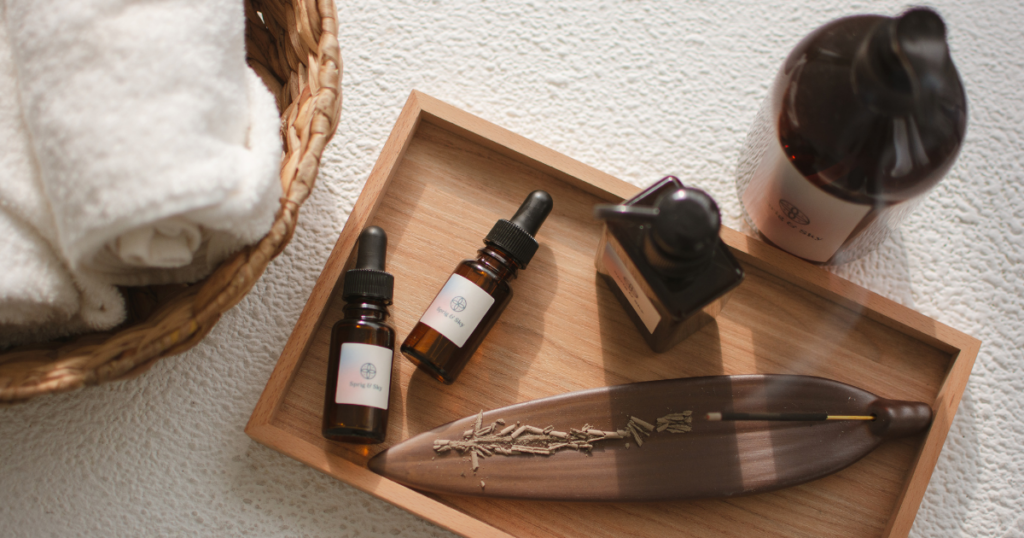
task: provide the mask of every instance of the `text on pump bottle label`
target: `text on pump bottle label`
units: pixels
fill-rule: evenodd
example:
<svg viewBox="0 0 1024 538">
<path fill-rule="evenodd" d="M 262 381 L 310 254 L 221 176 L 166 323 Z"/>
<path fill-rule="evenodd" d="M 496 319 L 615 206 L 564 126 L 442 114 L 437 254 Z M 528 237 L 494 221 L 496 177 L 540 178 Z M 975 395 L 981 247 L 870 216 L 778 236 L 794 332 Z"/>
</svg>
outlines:
<svg viewBox="0 0 1024 538">
<path fill-rule="evenodd" d="M 750 217 L 759 230 L 771 241 L 788 252 L 811 261 L 824 262 L 831 258 L 870 210 L 871 206 L 849 202 L 835 197 L 814 185 L 799 172 L 789 161 L 781 145 L 776 140 L 768 148 L 765 155 L 743 195 L 743 203 Z"/>
<path fill-rule="evenodd" d="M 653 333 L 661 320 L 661 316 L 652 302 L 647 296 L 639 283 L 618 253 L 614 247 L 614 239 L 608 238 L 602 254 L 603 268 L 612 278 L 632 306 L 634 310 L 643 322 L 649 333 Z"/>
</svg>

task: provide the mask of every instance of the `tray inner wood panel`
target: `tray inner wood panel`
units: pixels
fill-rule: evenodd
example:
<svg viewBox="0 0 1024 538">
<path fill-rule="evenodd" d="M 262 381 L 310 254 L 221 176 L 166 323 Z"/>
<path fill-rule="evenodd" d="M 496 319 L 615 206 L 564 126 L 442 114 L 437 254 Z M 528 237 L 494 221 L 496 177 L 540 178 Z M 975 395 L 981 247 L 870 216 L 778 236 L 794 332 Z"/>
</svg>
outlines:
<svg viewBox="0 0 1024 538">
<path fill-rule="evenodd" d="M 427 122 L 420 124 L 372 222 L 388 232 L 388 270 L 395 275 L 393 321 L 401 340 L 409 332 L 459 260 L 473 256 L 496 219 L 510 217 L 528 192 L 542 187 L 553 195 L 555 208 L 538 235 L 541 250 L 513 284 L 515 296 L 505 313 L 455 384 L 447 387 L 424 375 L 398 353 L 393 378 L 388 443 L 369 447 L 326 442 L 319 434 L 331 325 L 341 317 L 342 300 L 335 295 L 272 424 L 295 436 L 361 465 L 375 453 L 414 435 L 479 411 L 570 391 L 637 381 L 718 374 L 780 373 L 822 376 L 857 386 L 888 398 L 933 402 L 950 364 L 950 355 L 761 270 L 747 266 L 747 277 L 716 321 L 665 354 L 652 353 L 594 269 L 593 259 L 601 228 L 591 217 L 592 206 L 602 199 Z M 435 495 L 436 499 L 514 535 L 620 536 L 633 534 L 703 536 L 874 536 L 882 533 L 923 437 L 888 442 L 848 469 L 814 482 L 768 494 L 733 499 L 635 504 L 546 503 Z"/>
</svg>

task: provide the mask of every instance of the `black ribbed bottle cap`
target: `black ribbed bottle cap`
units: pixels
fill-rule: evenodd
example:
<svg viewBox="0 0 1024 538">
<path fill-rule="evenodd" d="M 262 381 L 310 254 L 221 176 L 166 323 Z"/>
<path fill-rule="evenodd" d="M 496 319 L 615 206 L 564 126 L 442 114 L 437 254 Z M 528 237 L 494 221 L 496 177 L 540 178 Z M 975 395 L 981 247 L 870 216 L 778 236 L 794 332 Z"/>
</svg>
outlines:
<svg viewBox="0 0 1024 538">
<path fill-rule="evenodd" d="M 497 222 L 488 234 L 484 242 L 501 248 L 507 252 L 525 269 L 538 249 L 538 244 L 534 237 L 553 207 L 553 201 L 550 195 L 542 190 L 537 190 L 530 193 L 511 220 L 502 219 Z"/>
<path fill-rule="evenodd" d="M 381 300 L 388 304 L 392 304 L 394 280 L 392 275 L 384 271 L 387 241 L 386 233 L 378 226 L 369 226 L 359 235 L 356 268 L 346 272 L 343 290 L 343 299 L 347 301 L 351 299 L 363 298 Z"/>
</svg>

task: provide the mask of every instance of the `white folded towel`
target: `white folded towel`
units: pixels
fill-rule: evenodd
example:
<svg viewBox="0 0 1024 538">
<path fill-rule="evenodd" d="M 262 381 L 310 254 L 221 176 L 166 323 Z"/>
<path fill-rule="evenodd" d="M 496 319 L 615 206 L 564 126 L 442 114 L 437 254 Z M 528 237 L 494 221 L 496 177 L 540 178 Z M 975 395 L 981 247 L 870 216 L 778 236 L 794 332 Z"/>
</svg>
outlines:
<svg viewBox="0 0 1024 538">
<path fill-rule="evenodd" d="M 19 109 L 15 73 L 5 26 L 0 24 L 0 255 L 0 278 L 4 284 L 0 288 L 0 345 L 19 338 L 21 333 L 30 334 L 51 321 L 66 322 L 78 311 L 79 299 L 70 275 L 39 231 L 40 226 L 55 231 L 50 213 L 37 183 L 35 164 Z M 4 6 L 0 2 L 0 18 L 4 13 Z"/>
<path fill-rule="evenodd" d="M 135 285 L 189 281 L 204 277 L 230 253 L 264 235 L 272 223 L 281 193 L 278 175 L 281 152 L 278 116 L 274 99 L 245 62 L 243 0 L 75 0 L 8 0 L 7 22 L 18 70 L 18 84 L 44 189 L 55 216 L 58 249 L 74 271 L 92 274 L 114 284 Z"/>
<path fill-rule="evenodd" d="M 79 297 L 68 273 L 45 241 L 29 226 L 11 215 L 4 207 L 0 207 L 0 236 L 5 237 L 0 243 L 0 257 L 6 266 L 1 277 L 4 284 L 0 290 L 0 347 L 61 335 L 64 326 L 69 324 L 79 308 Z M 72 327 L 67 330 L 81 329 L 81 327 Z"/>
<path fill-rule="evenodd" d="M 22 119 L 17 90 L 16 76 L 5 24 L 5 3 L 0 0 L 0 348 L 33 341 L 45 340 L 91 329 L 109 328 L 124 319 L 124 301 L 113 285 L 100 282 L 83 275 L 78 283 L 54 249 L 57 233 L 52 213 L 43 193 L 27 130 Z"/>
<path fill-rule="evenodd" d="M 244 12 L 241 0 L 75 0 L 0 0 L 0 238 L 0 324 L 0 346 L 115 326 L 124 319 L 124 302 L 114 285 L 139 285 L 200 280 L 233 251 L 262 237 L 271 226 L 281 192 L 278 176 L 281 153 L 280 126 L 275 100 L 244 61 Z"/>
</svg>

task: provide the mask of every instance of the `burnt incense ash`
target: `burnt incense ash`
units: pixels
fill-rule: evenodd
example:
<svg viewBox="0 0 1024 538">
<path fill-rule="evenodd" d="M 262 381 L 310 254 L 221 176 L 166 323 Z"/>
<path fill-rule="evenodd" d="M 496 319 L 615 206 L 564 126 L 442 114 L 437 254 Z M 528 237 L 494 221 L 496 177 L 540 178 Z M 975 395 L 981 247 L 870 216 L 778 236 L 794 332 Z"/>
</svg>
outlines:
<svg viewBox="0 0 1024 538">
<path fill-rule="evenodd" d="M 580 428 L 571 428 L 567 431 L 559 431 L 550 426 L 542 428 L 521 423 L 507 424 L 504 419 L 499 419 L 487 426 L 482 424 L 483 414 L 481 410 L 473 427 L 465 431 L 461 440 L 436 439 L 433 448 L 439 455 L 453 450 L 462 455 L 469 453 L 473 472 L 480 468 L 480 459 L 500 455 L 504 456 L 527 455 L 550 455 L 558 451 L 569 450 L 588 452 L 598 443 L 613 440 L 626 440 L 625 448 L 630 448 L 628 440 L 633 439 L 638 447 L 642 447 L 645 439 L 655 433 L 665 432 L 674 434 L 691 432 L 692 411 L 673 413 L 656 419 L 656 425 L 631 415 L 623 429 L 603 430 L 586 423 Z"/>
</svg>

